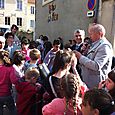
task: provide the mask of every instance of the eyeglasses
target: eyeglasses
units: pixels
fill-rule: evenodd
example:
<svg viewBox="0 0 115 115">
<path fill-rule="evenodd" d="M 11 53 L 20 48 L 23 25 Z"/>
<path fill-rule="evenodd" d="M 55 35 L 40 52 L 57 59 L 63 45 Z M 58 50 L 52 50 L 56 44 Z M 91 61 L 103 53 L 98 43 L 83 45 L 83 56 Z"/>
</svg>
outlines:
<svg viewBox="0 0 115 115">
<path fill-rule="evenodd" d="M 85 45 L 86 47 L 91 44 L 88 44 L 90 43 L 85 42 L 82 44 Z"/>
<path fill-rule="evenodd" d="M 75 37 L 81 37 L 81 35 L 75 35 Z"/>
</svg>

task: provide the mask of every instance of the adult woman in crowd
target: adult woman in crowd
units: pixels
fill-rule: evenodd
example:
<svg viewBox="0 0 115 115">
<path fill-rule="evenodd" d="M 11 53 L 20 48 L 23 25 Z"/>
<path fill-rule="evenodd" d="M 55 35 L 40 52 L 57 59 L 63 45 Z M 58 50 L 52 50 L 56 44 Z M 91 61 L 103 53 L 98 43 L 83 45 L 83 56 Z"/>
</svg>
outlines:
<svg viewBox="0 0 115 115">
<path fill-rule="evenodd" d="M 87 91 L 84 96 L 82 103 L 82 107 L 81 111 L 82 109 L 82 114 L 85 115 L 108 115 L 112 114 L 115 110 L 115 106 L 114 102 L 112 98 L 105 90 L 101 89 L 92 89 L 88 91 Z"/>
<path fill-rule="evenodd" d="M 50 103 L 44 106 L 42 110 L 43 115 L 50 115 L 50 114 L 54 115 L 58 114 L 59 115 L 81 115 L 81 110 L 80 112 L 81 107 L 80 109 L 81 99 L 79 98 L 80 88 L 80 83 L 78 78 L 77 80 L 77 76 L 71 73 L 66 75 L 62 78 L 62 82 L 61 84 L 63 92 L 63 94 L 64 98 L 57 98 L 55 99 Z"/>
<path fill-rule="evenodd" d="M 9 57 L 9 53 L 6 51 L 0 51 L 0 115 L 3 115 L 3 107 L 5 104 L 8 108 L 10 113 L 10 115 L 16 115 L 16 109 L 13 98 L 11 93 L 12 83 L 15 84 L 19 81 L 18 80 L 15 74 L 14 68 L 12 67 Z"/>
</svg>

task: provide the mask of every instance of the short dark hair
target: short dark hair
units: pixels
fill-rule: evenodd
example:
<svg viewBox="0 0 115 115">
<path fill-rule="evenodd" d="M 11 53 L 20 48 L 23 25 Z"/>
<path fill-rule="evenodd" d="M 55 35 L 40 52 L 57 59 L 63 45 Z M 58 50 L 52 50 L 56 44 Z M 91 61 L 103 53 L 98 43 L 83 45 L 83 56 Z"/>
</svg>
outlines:
<svg viewBox="0 0 115 115">
<path fill-rule="evenodd" d="M 108 78 L 112 80 L 114 83 L 115 84 L 115 68 L 113 68 L 108 74 Z M 114 86 L 110 91 L 109 89 L 109 92 L 110 94 L 115 101 L 115 85 Z"/>
<path fill-rule="evenodd" d="M 13 24 L 11 27 L 11 31 L 15 26 L 16 30 L 20 29 L 16 26 L 18 25 Z"/>
<path fill-rule="evenodd" d="M 53 42 L 53 45 L 60 45 L 61 44 L 59 39 L 55 39 Z"/>
<path fill-rule="evenodd" d="M 21 45 L 24 44 L 26 45 L 30 43 L 28 39 L 26 38 L 21 41 Z"/>
<path fill-rule="evenodd" d="M 14 35 L 10 32 L 7 32 L 5 35 L 6 40 L 9 36 L 13 36 L 14 39 Z"/>
<path fill-rule="evenodd" d="M 114 112 L 115 108 L 115 105 L 113 100 L 110 94 L 106 91 L 102 89 L 98 89 L 94 88 L 94 89 L 89 90 L 86 92 L 84 96 L 82 105 L 85 106 L 88 104 L 90 106 L 91 106 L 92 109 L 98 109 L 99 111 L 99 115 L 109 115 Z"/>
<path fill-rule="evenodd" d="M 48 39 L 48 36 L 43 36 L 42 40 L 44 41 L 48 41 L 49 37 Z"/>
</svg>

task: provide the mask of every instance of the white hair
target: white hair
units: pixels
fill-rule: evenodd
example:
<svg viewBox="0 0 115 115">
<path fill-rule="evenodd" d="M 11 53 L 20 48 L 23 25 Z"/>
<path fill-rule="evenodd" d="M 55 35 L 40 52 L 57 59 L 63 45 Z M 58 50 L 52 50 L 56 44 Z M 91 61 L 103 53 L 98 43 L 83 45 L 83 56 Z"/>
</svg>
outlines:
<svg viewBox="0 0 115 115">
<path fill-rule="evenodd" d="M 0 36 L 0 41 L 5 43 L 6 39 L 2 36 Z"/>
<path fill-rule="evenodd" d="M 102 32 L 104 37 L 106 32 L 106 31 L 103 25 L 99 24 L 93 24 L 88 28 L 95 32 Z"/>
</svg>

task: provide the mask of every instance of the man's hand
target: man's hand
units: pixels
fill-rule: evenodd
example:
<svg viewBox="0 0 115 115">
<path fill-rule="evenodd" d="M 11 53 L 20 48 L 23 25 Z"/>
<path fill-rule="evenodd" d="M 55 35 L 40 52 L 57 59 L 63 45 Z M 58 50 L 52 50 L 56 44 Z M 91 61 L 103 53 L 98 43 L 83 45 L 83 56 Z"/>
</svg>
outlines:
<svg viewBox="0 0 115 115">
<path fill-rule="evenodd" d="M 75 56 L 78 58 L 76 59 L 81 59 L 79 58 L 83 55 L 79 52 L 74 50 Z"/>
</svg>

